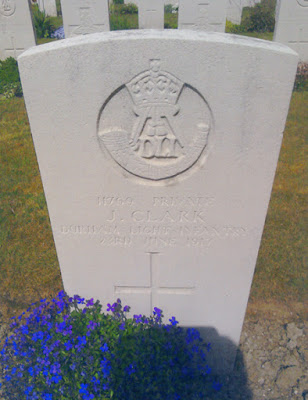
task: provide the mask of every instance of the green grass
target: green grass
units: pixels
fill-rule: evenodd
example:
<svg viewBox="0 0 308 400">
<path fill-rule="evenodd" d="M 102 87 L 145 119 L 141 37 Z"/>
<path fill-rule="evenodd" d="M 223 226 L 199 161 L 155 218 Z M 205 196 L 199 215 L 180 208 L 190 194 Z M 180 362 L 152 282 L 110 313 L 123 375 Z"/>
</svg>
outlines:
<svg viewBox="0 0 308 400">
<path fill-rule="evenodd" d="M 14 314 L 34 300 L 46 295 L 56 293 L 62 286 L 56 254 L 54 246 L 39 172 L 28 123 L 23 99 L 14 99 L 0 102 L 0 173 L 1 179 L 0 202 L 0 309 L 4 314 Z"/>
<path fill-rule="evenodd" d="M 54 294 L 63 288 L 39 172 L 28 123 L 23 98 L 0 102 L 0 171 L 1 181 L 0 204 L 0 310 L 6 315 L 13 315 L 33 301 L 48 295 Z M 305 197 L 307 193 L 305 178 L 307 171 L 307 163 L 304 158 L 305 142 L 307 135 L 308 118 L 306 112 L 308 104 L 308 92 L 293 93 L 293 95 L 275 181 L 253 283 L 250 302 L 256 304 L 266 299 L 284 304 L 288 302 L 301 303 L 307 298 L 307 271 L 304 264 L 305 254 Z"/>
<path fill-rule="evenodd" d="M 308 91 L 294 93 L 292 99 L 275 179 L 257 264 L 251 294 L 251 301 L 261 300 L 265 298 L 273 298 L 285 303 L 289 301 L 302 302 L 307 299 L 308 287 L 307 264 L 307 219 L 305 214 L 307 203 L 307 160 L 305 160 L 305 152 L 307 152 L 308 124 L 307 108 L 308 104 Z"/>
<path fill-rule="evenodd" d="M 241 33 L 237 33 L 240 35 L 257 38 L 261 39 L 266 40 L 272 41 L 273 39 L 273 32 L 243 32 Z"/>
</svg>

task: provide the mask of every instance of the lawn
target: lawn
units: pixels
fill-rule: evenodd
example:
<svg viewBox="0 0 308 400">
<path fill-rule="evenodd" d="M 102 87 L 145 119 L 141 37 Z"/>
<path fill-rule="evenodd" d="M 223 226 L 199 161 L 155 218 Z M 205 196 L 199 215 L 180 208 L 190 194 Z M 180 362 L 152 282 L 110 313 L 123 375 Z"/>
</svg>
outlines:
<svg viewBox="0 0 308 400">
<path fill-rule="evenodd" d="M 32 302 L 48 295 L 53 295 L 63 288 L 41 181 L 23 99 L 14 98 L 0 103 L 0 170 L 1 180 L 0 203 L 0 309 L 5 317 L 18 313 Z M 305 228 L 304 217 L 306 188 L 305 183 L 305 170 L 307 173 L 307 163 L 304 158 L 305 142 L 307 135 L 308 118 L 306 113 L 308 102 L 308 92 L 294 92 L 292 99 L 276 176 L 252 288 L 250 300 L 250 307 L 253 311 L 265 302 L 290 307 L 296 312 L 302 310 L 302 304 L 307 298 L 307 271 L 304 264 L 305 252 Z"/>
</svg>

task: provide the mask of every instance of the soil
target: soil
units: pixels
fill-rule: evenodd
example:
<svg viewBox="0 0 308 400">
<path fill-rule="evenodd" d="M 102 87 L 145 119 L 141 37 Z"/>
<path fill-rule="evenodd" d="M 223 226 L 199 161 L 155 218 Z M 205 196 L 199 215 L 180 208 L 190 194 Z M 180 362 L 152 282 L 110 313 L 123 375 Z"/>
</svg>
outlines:
<svg viewBox="0 0 308 400">
<path fill-rule="evenodd" d="M 308 344 L 307 337 L 308 323 L 302 317 L 278 311 L 269 313 L 247 313 L 242 332 L 241 339 L 234 370 L 230 376 L 220 377 L 220 382 L 224 383 L 223 389 L 216 397 L 207 400 L 308 400 Z"/>
</svg>

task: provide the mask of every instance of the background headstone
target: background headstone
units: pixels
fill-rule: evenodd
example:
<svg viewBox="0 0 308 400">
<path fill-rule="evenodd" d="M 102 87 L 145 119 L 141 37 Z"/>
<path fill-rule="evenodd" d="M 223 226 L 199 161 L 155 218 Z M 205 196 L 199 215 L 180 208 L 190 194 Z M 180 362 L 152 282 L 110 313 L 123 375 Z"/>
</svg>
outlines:
<svg viewBox="0 0 308 400">
<path fill-rule="evenodd" d="M 276 12 L 276 22 L 274 36 L 274 41 L 283 43 L 294 49 L 299 55 L 300 61 L 308 62 L 308 0 L 291 0 L 287 1 L 277 1 Z"/>
<path fill-rule="evenodd" d="M 226 19 L 227 5 L 227 0 L 180 0 L 179 5 L 179 16 L 178 23 L 179 29 L 191 29 L 222 32 L 225 32 Z"/>
<path fill-rule="evenodd" d="M 37 0 L 38 6 L 40 10 L 40 11 L 44 11 L 47 16 L 57 16 L 57 13 L 56 0 Z"/>
<path fill-rule="evenodd" d="M 108 0 L 61 0 L 61 5 L 63 20 L 64 30 L 66 38 L 75 36 L 82 35 L 110 30 L 109 19 L 109 9 Z"/>
<path fill-rule="evenodd" d="M 138 2 L 138 13 L 139 29 L 164 29 L 164 0 L 143 0 Z"/>
<path fill-rule="evenodd" d="M 36 44 L 35 36 L 32 21 L 29 4 L 28 0 L 0 0 L 0 59 L 5 59 L 9 57 L 13 57 L 16 59 L 23 51 Z"/>
<path fill-rule="evenodd" d="M 182 325 L 199 327 L 206 338 L 212 342 L 215 370 L 226 371 L 232 367 L 239 339 L 270 196 L 298 60 L 296 54 L 289 48 L 280 44 L 224 34 L 177 30 L 161 31 L 112 32 L 49 44 L 29 50 L 19 58 L 20 73 L 33 137 L 43 182 L 65 290 L 70 294 L 99 298 L 104 306 L 120 297 L 137 314 L 149 314 L 154 306 L 163 309 L 166 319 L 175 315 Z"/>
</svg>

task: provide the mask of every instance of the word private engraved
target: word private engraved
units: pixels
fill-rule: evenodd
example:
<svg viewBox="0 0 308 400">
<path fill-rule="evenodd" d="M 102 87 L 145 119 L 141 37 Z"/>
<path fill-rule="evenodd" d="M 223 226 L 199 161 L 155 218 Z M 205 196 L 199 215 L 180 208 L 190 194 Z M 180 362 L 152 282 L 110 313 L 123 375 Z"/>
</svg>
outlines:
<svg viewBox="0 0 308 400">
<path fill-rule="evenodd" d="M 157 181 L 173 177 L 191 168 L 198 160 L 208 144 L 208 138 L 211 128 L 211 112 L 205 100 L 199 92 L 170 73 L 162 70 L 160 60 L 153 58 L 150 62 L 150 69 L 139 74 L 129 82 L 114 92 L 102 108 L 99 120 L 98 134 L 100 146 L 107 150 L 116 163 L 130 173 L 140 178 Z"/>
<path fill-rule="evenodd" d="M 5 16 L 10 16 L 14 14 L 16 7 L 16 5 L 15 0 L 0 0 L 0 13 Z"/>
</svg>

